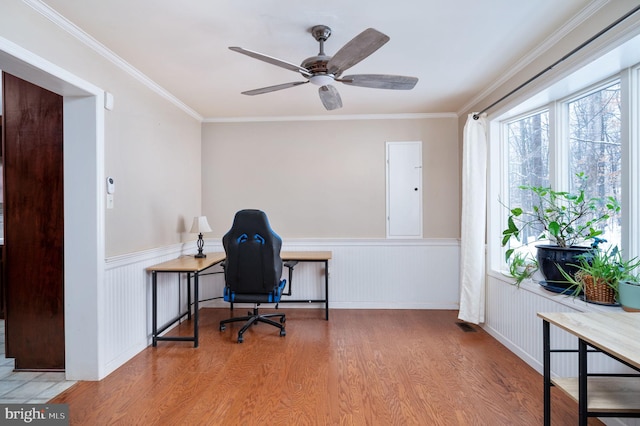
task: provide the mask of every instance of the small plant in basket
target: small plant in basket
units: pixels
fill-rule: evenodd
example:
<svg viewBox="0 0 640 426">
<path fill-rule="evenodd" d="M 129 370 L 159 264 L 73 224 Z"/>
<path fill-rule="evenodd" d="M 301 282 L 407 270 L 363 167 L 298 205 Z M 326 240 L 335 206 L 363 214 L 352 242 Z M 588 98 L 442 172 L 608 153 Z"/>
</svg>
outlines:
<svg viewBox="0 0 640 426">
<path fill-rule="evenodd" d="M 620 250 L 617 246 L 604 250 L 594 250 L 578 256 L 579 264 L 575 265 L 578 269 L 573 277 L 562 270 L 563 274 L 573 287 L 573 295 L 577 295 L 584 290 L 585 301 L 604 304 L 615 304 L 618 299 L 619 282 L 625 281 L 634 279 L 634 270 L 640 266 L 640 261 L 636 258 L 629 260 L 624 259 Z"/>
</svg>

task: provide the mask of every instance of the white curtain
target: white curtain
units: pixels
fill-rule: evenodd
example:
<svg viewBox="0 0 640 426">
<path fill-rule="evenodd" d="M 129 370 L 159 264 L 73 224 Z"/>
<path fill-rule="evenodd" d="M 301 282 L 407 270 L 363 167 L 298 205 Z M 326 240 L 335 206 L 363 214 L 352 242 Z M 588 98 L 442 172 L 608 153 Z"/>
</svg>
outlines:
<svg viewBox="0 0 640 426">
<path fill-rule="evenodd" d="M 483 323 L 485 319 L 485 247 L 487 176 L 487 148 L 486 115 L 482 114 L 476 121 L 470 113 L 464 128 L 463 144 L 461 232 L 460 279 L 460 306 L 458 318 L 464 321 L 476 324 Z"/>
</svg>

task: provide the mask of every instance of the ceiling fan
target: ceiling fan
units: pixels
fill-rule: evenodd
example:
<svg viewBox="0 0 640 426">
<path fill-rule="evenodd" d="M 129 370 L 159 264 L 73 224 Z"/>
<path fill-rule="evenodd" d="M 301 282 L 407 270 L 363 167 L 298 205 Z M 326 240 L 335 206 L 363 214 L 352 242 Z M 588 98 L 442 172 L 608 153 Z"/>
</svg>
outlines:
<svg viewBox="0 0 640 426">
<path fill-rule="evenodd" d="M 319 54 L 305 59 L 300 66 L 266 55 L 239 47 L 229 47 L 231 50 L 286 69 L 300 73 L 306 80 L 280 84 L 242 92 L 242 94 L 252 96 L 280 90 L 308 83 L 319 86 L 319 96 L 326 110 L 334 110 L 342 107 L 342 103 L 339 93 L 332 83 L 337 82 L 349 85 L 372 88 L 398 90 L 411 90 L 419 80 L 415 77 L 380 74 L 359 74 L 342 76 L 343 72 L 366 58 L 390 40 L 388 36 L 372 28 L 368 28 L 354 38 L 345 45 L 333 56 L 327 56 L 324 51 L 324 43 L 331 34 L 331 29 L 324 25 L 316 25 L 309 30 L 319 44 Z"/>
</svg>

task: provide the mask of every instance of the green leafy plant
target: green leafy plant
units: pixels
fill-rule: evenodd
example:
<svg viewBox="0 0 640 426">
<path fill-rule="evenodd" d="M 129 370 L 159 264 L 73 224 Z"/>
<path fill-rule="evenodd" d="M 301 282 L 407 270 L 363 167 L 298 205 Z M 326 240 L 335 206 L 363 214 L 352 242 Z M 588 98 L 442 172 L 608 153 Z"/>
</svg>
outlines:
<svg viewBox="0 0 640 426">
<path fill-rule="evenodd" d="M 509 262 L 509 276 L 515 279 L 515 284 L 518 288 L 525 279 L 531 278 L 534 273 L 538 270 L 538 263 L 536 259 L 528 253 L 515 252 Z"/>
<path fill-rule="evenodd" d="M 640 261 L 636 258 L 625 260 L 622 255 L 622 253 L 616 246 L 607 250 L 601 250 L 595 249 L 589 252 L 579 256 L 579 264 L 575 265 L 578 270 L 573 277 L 563 270 L 561 272 L 567 281 L 571 283 L 573 291 L 572 294 L 576 295 L 583 291 L 585 284 L 584 277 L 588 276 L 592 276 L 595 281 L 604 283 L 612 289 L 617 299 L 618 295 L 619 283 L 622 281 L 637 281 L 638 276 L 633 273 L 640 265 Z"/>
<path fill-rule="evenodd" d="M 519 186 L 521 190 L 531 192 L 535 201 L 531 210 L 525 210 L 520 207 L 511 208 L 507 223 L 507 227 L 502 234 L 502 246 L 506 246 L 512 237 L 519 241 L 520 236 L 527 227 L 533 230 L 541 229 L 538 240 L 546 239 L 560 247 L 571 247 L 585 240 L 593 239 L 602 234 L 602 230 L 596 227 L 610 218 L 610 214 L 620 212 L 620 206 L 617 200 L 610 196 L 603 199 L 594 197 L 590 198 L 586 196 L 583 188 L 587 178 L 583 173 L 578 173 L 577 176 L 582 183 L 580 189 L 575 193 L 554 190 L 550 187 L 530 186 Z M 509 248 L 505 255 L 507 261 L 515 250 Z"/>
</svg>

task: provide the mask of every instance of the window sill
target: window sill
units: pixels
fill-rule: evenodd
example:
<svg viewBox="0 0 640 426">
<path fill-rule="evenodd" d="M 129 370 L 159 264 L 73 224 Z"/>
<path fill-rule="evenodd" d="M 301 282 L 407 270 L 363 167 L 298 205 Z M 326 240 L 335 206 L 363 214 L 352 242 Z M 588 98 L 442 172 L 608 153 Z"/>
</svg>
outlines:
<svg viewBox="0 0 640 426">
<path fill-rule="evenodd" d="M 609 306 L 586 302 L 579 298 L 568 295 L 560 294 L 549 291 L 543 288 L 539 283 L 537 279 L 526 279 L 520 284 L 519 291 L 526 291 L 559 304 L 581 312 L 624 312 L 620 306 Z M 515 287 L 513 278 L 499 271 L 492 270 L 487 275 L 507 285 L 511 288 Z"/>
</svg>

